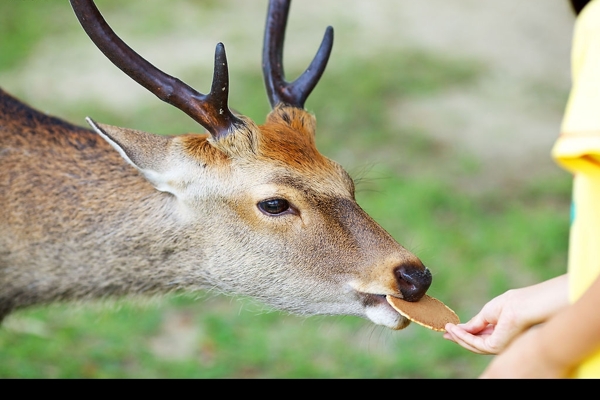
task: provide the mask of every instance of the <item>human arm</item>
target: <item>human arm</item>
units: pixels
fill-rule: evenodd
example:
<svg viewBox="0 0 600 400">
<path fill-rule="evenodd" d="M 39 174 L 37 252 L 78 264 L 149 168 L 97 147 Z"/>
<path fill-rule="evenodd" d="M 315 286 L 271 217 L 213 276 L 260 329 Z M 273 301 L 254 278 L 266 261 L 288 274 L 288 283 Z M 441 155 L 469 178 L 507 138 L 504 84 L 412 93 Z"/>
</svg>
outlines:
<svg viewBox="0 0 600 400">
<path fill-rule="evenodd" d="M 481 311 L 466 323 L 456 325 L 447 323 L 444 338 L 452 341 L 473 352 L 481 354 L 497 354 L 504 350 L 512 340 L 528 328 L 545 321 L 568 306 L 568 276 L 565 274 L 538 284 L 518 289 L 510 290 L 486 303 Z"/>
<path fill-rule="evenodd" d="M 589 355 L 600 348 L 600 314 L 598 310 L 600 303 L 600 277 L 598 277 L 581 297 L 573 304 L 564 308 L 555 315 L 548 319 L 546 323 L 527 332 L 513 341 L 508 348 L 493 360 L 480 377 L 484 378 L 553 378 L 568 377 L 573 368 L 579 364 Z"/>
</svg>

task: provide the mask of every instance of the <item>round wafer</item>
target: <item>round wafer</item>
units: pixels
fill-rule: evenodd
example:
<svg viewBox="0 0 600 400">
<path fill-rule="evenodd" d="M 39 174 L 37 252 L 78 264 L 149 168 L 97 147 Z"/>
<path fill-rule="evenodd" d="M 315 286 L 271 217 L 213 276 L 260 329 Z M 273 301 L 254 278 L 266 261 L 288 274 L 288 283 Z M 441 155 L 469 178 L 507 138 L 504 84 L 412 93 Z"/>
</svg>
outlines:
<svg viewBox="0 0 600 400">
<path fill-rule="evenodd" d="M 389 304 L 402 315 L 408 319 L 429 329 L 436 331 L 445 331 L 445 324 L 448 323 L 458 324 L 460 321 L 456 313 L 439 300 L 426 295 L 417 302 L 411 302 L 388 295 L 386 297 Z"/>
</svg>

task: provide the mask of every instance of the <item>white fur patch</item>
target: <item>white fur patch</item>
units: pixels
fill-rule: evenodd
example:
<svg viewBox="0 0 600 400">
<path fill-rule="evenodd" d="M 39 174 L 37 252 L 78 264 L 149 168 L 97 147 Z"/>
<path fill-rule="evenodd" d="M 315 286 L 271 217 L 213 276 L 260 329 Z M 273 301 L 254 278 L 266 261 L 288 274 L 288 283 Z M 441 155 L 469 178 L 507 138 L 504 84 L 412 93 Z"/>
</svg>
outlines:
<svg viewBox="0 0 600 400">
<path fill-rule="evenodd" d="M 407 325 L 405 318 L 390 308 L 382 304 L 377 306 L 371 307 L 367 307 L 365 311 L 366 316 L 374 323 L 378 325 L 382 325 L 392 329 L 400 329 Z"/>
</svg>

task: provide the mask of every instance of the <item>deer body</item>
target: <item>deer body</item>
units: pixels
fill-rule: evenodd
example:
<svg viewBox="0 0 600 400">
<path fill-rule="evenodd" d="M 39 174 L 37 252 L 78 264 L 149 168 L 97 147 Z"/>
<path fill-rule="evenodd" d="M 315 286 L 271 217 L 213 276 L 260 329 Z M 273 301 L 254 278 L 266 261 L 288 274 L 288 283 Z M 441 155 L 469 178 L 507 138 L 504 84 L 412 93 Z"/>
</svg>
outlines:
<svg viewBox="0 0 600 400">
<path fill-rule="evenodd" d="M 431 283 L 431 274 L 416 257 L 400 245 L 358 206 L 354 198 L 354 183 L 341 166 L 320 154 L 315 146 L 316 119 L 301 107 L 304 101 L 276 101 L 264 124 L 259 126 L 245 117 L 229 114 L 222 120 L 223 100 L 217 96 L 215 109 L 197 117 L 209 132 L 167 137 L 88 121 L 94 130 L 81 128 L 40 113 L 0 90 L 0 320 L 15 309 L 45 303 L 209 288 L 226 293 L 251 296 L 273 307 L 301 314 L 342 314 L 362 316 L 394 329 L 403 329 L 409 322 L 388 306 L 383 296 L 392 295 L 412 301 L 420 299 Z M 226 88 L 226 81 L 212 86 Z"/>
</svg>

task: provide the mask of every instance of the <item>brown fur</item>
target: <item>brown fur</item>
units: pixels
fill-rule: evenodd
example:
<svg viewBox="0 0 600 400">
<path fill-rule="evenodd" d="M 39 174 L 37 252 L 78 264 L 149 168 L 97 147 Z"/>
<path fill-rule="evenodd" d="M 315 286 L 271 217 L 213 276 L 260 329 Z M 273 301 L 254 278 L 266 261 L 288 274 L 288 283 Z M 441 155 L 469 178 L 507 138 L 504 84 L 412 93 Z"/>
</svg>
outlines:
<svg viewBox="0 0 600 400">
<path fill-rule="evenodd" d="M 315 135 L 316 123 L 314 117 L 304 110 L 291 108 L 278 107 L 268 116 L 266 124 L 262 126 L 260 139 L 259 152 L 266 160 L 275 160 L 296 169 L 300 172 L 305 172 L 305 168 L 324 168 L 326 164 L 325 157 L 320 154 L 316 148 L 314 139 Z"/>
</svg>

